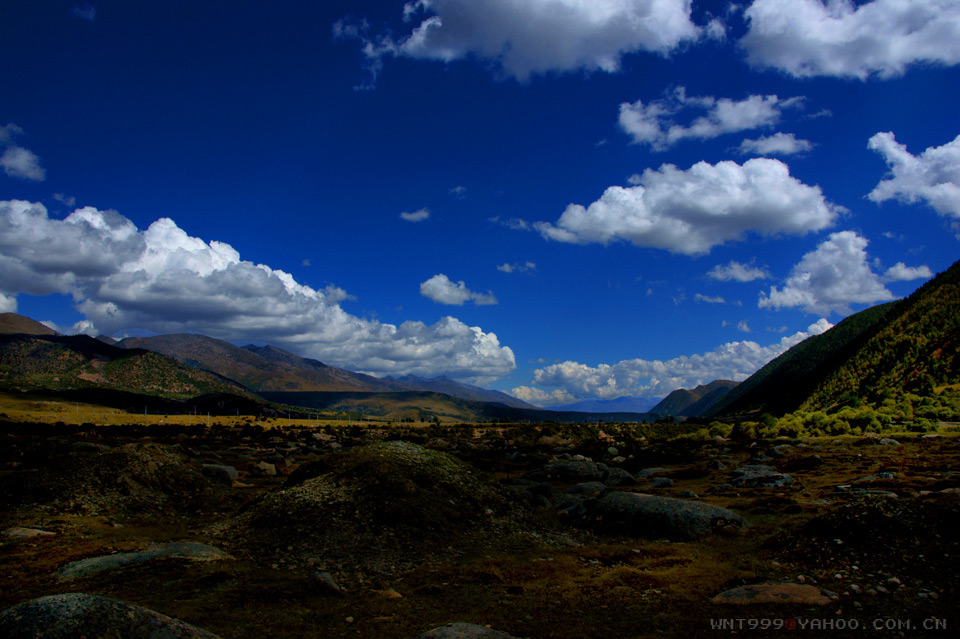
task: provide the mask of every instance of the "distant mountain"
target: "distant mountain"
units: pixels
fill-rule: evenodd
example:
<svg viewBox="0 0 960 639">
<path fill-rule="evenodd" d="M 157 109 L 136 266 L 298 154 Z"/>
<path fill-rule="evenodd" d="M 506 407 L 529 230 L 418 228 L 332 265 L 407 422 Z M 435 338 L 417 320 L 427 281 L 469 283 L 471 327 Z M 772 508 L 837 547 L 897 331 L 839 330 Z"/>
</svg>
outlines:
<svg viewBox="0 0 960 639">
<path fill-rule="evenodd" d="M 284 405 L 337 412 L 355 419 L 360 415 L 369 418 L 394 420 L 429 421 L 436 417 L 446 421 L 453 420 L 464 422 L 541 422 L 572 423 L 601 422 L 641 422 L 654 421 L 646 415 L 634 413 L 599 413 L 565 412 L 511 407 L 501 404 L 457 398 L 445 393 L 426 391 L 408 391 L 384 393 L 350 392 L 265 392 L 261 395 L 269 401 Z"/>
<path fill-rule="evenodd" d="M 383 392 L 406 390 L 402 386 L 373 377 L 328 366 L 316 360 L 304 358 L 271 346 L 252 346 L 240 347 L 225 341 L 196 334 L 173 334 L 148 337 L 123 339 L 119 344 L 125 348 L 142 348 L 172 357 L 193 368 L 210 371 L 236 381 L 254 392 L 269 391 L 356 391 Z"/>
<path fill-rule="evenodd" d="M 669 416 L 697 417 L 702 415 L 725 396 L 738 386 L 737 382 L 726 380 L 717 380 L 708 384 L 698 386 L 694 389 L 678 389 L 672 392 L 657 405 L 651 408 L 649 412 L 656 415 Z"/>
<path fill-rule="evenodd" d="M 664 398 L 619 397 L 611 400 L 590 399 L 562 405 L 548 406 L 545 410 L 599 413 L 647 413 Z"/>
<path fill-rule="evenodd" d="M 437 392 L 446 394 L 461 399 L 498 404 L 516 408 L 534 409 L 537 408 L 519 399 L 500 391 L 490 390 L 456 381 L 444 376 L 432 378 L 425 378 L 413 375 L 408 375 L 400 377 L 389 376 L 384 379 L 401 384 L 409 390 Z"/>
<path fill-rule="evenodd" d="M 17 334 L 40 335 L 58 335 L 57 332 L 42 324 L 28 317 L 12 313 L 2 313 L 0 316 L 0 334 Z"/>
<path fill-rule="evenodd" d="M 770 413 L 777 416 L 800 409 L 809 411 L 827 409 L 852 397 L 874 404 L 907 391 L 931 392 L 934 385 L 958 384 L 960 378 L 960 261 L 903 300 L 876 306 L 850 316 L 826 332 L 806 339 L 766 365 L 713 407 L 708 415 L 729 418 Z"/>
<path fill-rule="evenodd" d="M 0 387 L 11 390 L 29 390 L 44 389 L 57 391 L 81 389 L 99 389 L 121 391 L 181 400 L 212 393 L 239 395 L 253 399 L 253 395 L 240 385 L 212 374 L 190 368 L 167 356 L 141 349 L 123 349 L 84 335 L 75 336 L 9 334 L 0 336 Z"/>
</svg>

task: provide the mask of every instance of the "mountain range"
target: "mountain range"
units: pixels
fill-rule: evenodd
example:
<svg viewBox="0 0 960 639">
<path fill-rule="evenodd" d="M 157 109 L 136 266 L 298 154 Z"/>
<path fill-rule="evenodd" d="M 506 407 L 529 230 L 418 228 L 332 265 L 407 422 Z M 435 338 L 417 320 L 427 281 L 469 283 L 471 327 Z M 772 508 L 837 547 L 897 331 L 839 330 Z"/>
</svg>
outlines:
<svg viewBox="0 0 960 639">
<path fill-rule="evenodd" d="M 936 387 L 960 383 L 960 261 L 903 300 L 875 306 L 849 316 L 834 327 L 791 348 L 741 383 L 719 380 L 691 389 L 678 389 L 659 401 L 628 397 L 611 400 L 589 400 L 540 410 L 507 394 L 440 377 L 430 379 L 414 376 L 380 378 L 344 370 L 268 345 L 239 346 L 203 335 L 182 334 L 114 340 L 80 335 L 64 336 L 29 318 L 10 313 L 0 314 L 0 389 L 64 393 L 96 390 L 100 397 L 122 397 L 124 405 L 135 403 L 127 394 L 182 402 L 198 396 L 230 397 L 264 407 L 268 401 L 347 413 L 364 412 L 390 418 L 428 419 L 439 415 L 465 421 L 501 420 L 524 421 L 639 421 L 657 416 L 702 417 L 734 421 L 767 413 L 779 415 L 798 410 L 826 410 L 854 399 L 875 403 L 904 392 L 929 393 Z"/>
</svg>

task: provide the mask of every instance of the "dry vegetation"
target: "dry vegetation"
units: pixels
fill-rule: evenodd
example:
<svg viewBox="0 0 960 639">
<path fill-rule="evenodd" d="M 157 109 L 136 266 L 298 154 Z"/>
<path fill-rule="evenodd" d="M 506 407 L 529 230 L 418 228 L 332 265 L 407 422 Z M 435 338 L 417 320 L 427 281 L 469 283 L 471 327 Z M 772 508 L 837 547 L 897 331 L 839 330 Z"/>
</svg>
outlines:
<svg viewBox="0 0 960 639">
<path fill-rule="evenodd" d="M 632 426 L 389 425 L 274 419 L 264 429 L 255 417 L 217 418 L 130 415 L 93 407 L 5 399 L 0 442 L 0 530 L 19 525 L 57 533 L 51 537 L 0 537 L 0 609 L 44 594 L 83 591 L 136 603 L 198 625 L 227 639 L 262 637 L 409 637 L 454 620 L 485 624 L 520 637 L 544 638 L 728 636 L 711 628 L 711 618 L 857 619 L 866 627 L 875 619 L 913 620 L 919 627 L 903 636 L 949 636 L 919 629 L 922 620 L 936 616 L 955 628 L 960 549 L 955 531 L 960 529 L 960 440 L 950 431 L 931 437 L 905 433 L 896 446 L 860 436 L 751 442 L 679 439 L 680 427 Z M 557 504 L 576 478 L 540 482 L 547 492 L 525 492 L 509 482 L 577 454 L 637 475 L 637 485 L 607 487 L 675 497 L 689 490 L 701 501 L 735 510 L 754 524 L 746 532 L 687 541 L 601 534 L 558 511 Z M 237 559 L 207 562 L 161 559 L 70 582 L 59 582 L 53 573 L 71 561 L 105 554 L 138 551 L 168 541 L 195 541 L 222 547 Z M 713 596 L 733 586 L 767 581 L 811 583 L 836 593 L 836 599 L 823 607 L 790 604 L 731 607 L 709 603 Z M 795 479 L 781 488 L 731 486 L 731 469 L 758 459 Z M 240 473 L 232 486 L 199 474 L 202 464 L 229 465 Z M 894 493 L 897 497 L 854 495 L 842 486 Z M 338 593 L 316 576 L 326 572 L 344 591 Z M 899 636 L 870 629 L 843 636 Z M 825 636 L 822 631 L 792 631 L 787 636 Z M 642 469 L 664 468 L 642 480 Z M 259 464 L 270 464 L 278 474 L 266 474 Z"/>
</svg>

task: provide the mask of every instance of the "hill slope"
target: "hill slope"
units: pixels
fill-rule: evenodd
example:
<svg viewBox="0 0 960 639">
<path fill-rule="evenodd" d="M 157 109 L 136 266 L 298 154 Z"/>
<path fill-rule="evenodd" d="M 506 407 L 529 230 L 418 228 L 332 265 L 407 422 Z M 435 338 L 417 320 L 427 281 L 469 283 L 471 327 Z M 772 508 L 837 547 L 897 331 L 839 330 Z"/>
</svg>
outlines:
<svg viewBox="0 0 960 639">
<path fill-rule="evenodd" d="M 868 339 L 871 332 L 897 304 L 889 303 L 869 308 L 848 317 L 824 333 L 810 337 L 791 348 L 764 366 L 727 395 L 706 412 L 705 416 L 759 414 L 766 413 L 781 415 L 798 409 L 827 375 L 844 361 Z"/>
<path fill-rule="evenodd" d="M 653 414 L 664 416 L 670 415 L 675 416 L 695 417 L 701 415 L 716 403 L 738 386 L 737 382 L 726 380 L 716 380 L 708 384 L 698 386 L 694 389 L 678 389 L 672 392 L 659 403 L 648 411 Z"/>
<path fill-rule="evenodd" d="M 267 391 L 357 391 L 384 392 L 403 390 L 401 386 L 372 377 L 328 366 L 318 361 L 304 358 L 271 346 L 260 347 L 252 345 L 240 347 L 225 341 L 196 334 L 172 334 L 145 338 L 126 338 L 119 343 L 125 348 L 142 348 L 172 357 L 193 368 L 210 371 L 231 379 L 256 392 Z"/>
<path fill-rule="evenodd" d="M 18 334 L 41 335 L 57 335 L 57 332 L 38 322 L 30 318 L 14 313 L 2 313 L 0 316 L 0 334 Z"/>
<path fill-rule="evenodd" d="M 234 383 L 211 374 L 190 368 L 164 355 L 140 349 L 122 349 L 84 335 L 71 336 L 14 334 L 0 336 L 0 388 L 20 390 L 43 389 L 57 390 L 78 389 L 108 389 L 175 399 L 184 399 L 212 393 L 221 393 L 254 397 L 247 390 Z"/>
<path fill-rule="evenodd" d="M 933 385 L 957 384 L 960 376 L 960 261 L 903 300 L 876 306 L 850 316 L 826 332 L 806 339 L 766 365 L 708 411 L 707 416 L 732 417 L 765 413 L 780 415 L 800 409 L 809 411 L 826 409 L 848 397 L 875 403 L 888 396 L 916 390 L 930 391 Z"/>
<path fill-rule="evenodd" d="M 960 261 L 896 305 L 871 331 L 867 340 L 841 364 L 830 371 L 802 405 L 803 410 L 819 410 L 828 408 L 847 396 L 854 396 L 874 404 L 891 395 L 910 392 L 928 396 L 936 385 L 960 383 Z"/>
<path fill-rule="evenodd" d="M 410 390 L 443 393 L 461 399 L 498 404 L 516 408 L 534 409 L 537 408 L 521 400 L 500 391 L 490 390 L 456 381 L 447 377 L 424 378 L 413 375 L 408 375 L 400 377 L 389 377 L 385 379 L 397 382 Z"/>
</svg>

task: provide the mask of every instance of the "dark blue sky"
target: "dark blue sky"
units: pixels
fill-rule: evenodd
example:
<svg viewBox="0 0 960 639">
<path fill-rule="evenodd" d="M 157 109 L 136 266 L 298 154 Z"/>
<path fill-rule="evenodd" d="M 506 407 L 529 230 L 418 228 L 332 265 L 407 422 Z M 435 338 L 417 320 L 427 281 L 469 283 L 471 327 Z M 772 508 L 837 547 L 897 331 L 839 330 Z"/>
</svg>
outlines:
<svg viewBox="0 0 960 639">
<path fill-rule="evenodd" d="M 430 0 L 404 11 L 404 2 L 69 2 L 9 0 L 0 7 L 0 201 L 0 305 L 71 332 L 198 331 L 236 341 L 268 341 L 336 365 L 374 373 L 448 374 L 508 390 L 539 403 L 591 396 L 654 395 L 720 377 L 742 378 L 795 340 L 868 305 L 906 295 L 956 259 L 960 194 L 960 124 L 957 120 L 960 1 L 917 2 L 908 15 L 886 0 L 845 5 L 796 0 L 786 27 L 776 25 L 784 3 L 756 0 L 734 10 L 723 2 L 662 1 L 654 15 L 647 0 L 534 0 Z"/>
</svg>

